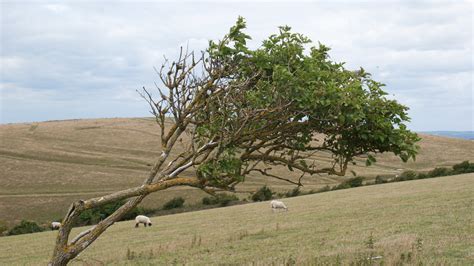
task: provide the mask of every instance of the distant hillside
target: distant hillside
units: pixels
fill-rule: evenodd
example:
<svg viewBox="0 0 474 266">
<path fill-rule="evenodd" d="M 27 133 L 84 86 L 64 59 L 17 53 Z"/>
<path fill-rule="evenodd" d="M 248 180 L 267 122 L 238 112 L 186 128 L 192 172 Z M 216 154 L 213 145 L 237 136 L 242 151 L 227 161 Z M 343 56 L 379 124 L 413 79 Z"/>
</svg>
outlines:
<svg viewBox="0 0 474 266">
<path fill-rule="evenodd" d="M 158 135 L 159 129 L 151 118 L 117 118 L 115 119 L 98 119 L 76 120 L 0 125 L 0 222 L 17 223 L 22 219 L 29 219 L 42 223 L 61 218 L 71 201 L 102 195 L 109 192 L 141 184 L 151 166 L 160 153 L 159 139 Z M 370 167 L 365 167 L 365 158 L 357 159 L 358 165 L 350 167 L 356 174 L 372 178 L 380 174 L 398 174 L 407 169 L 426 171 L 439 166 L 450 166 L 465 160 L 474 161 L 474 141 L 421 134 L 422 140 L 419 144 L 421 149 L 416 161 L 404 163 L 398 158 L 389 154 L 376 155 L 378 162 Z M 156 208 L 177 195 L 185 197 L 187 205 L 198 203 L 206 194 L 197 189 L 185 188 L 176 188 L 150 195 L 143 203 L 146 207 Z M 240 197 L 248 197 L 248 191 L 253 191 L 265 184 L 278 191 L 287 191 L 293 188 L 284 182 L 255 175 L 247 177 L 245 183 L 237 187 Z M 304 190 L 317 189 L 327 185 L 335 185 L 346 178 L 322 175 L 304 178 Z M 321 153 L 312 157 L 323 166 L 331 161 L 329 154 Z M 284 168 L 280 168 L 286 178 L 298 178 L 300 174 L 289 172 Z M 189 170 L 184 175 L 195 174 Z"/>
<path fill-rule="evenodd" d="M 152 218 L 153 226 L 136 228 L 133 221 L 118 222 L 110 228 L 78 258 L 73 261 L 72 265 L 293 265 L 474 265 L 474 235 L 473 216 L 474 174 L 459 175 L 363 187 L 284 199 L 289 210 L 273 214 L 268 202 L 242 205 Z M 57 232 L 48 232 L 6 237 L 0 239 L 0 265 L 45 265 L 50 257 Z M 75 228 L 72 233 L 76 234 L 87 228 Z"/>
<path fill-rule="evenodd" d="M 465 139 L 470 140 L 474 140 L 474 131 L 425 131 L 420 133 L 434 135 L 439 136 L 443 136 L 448 137 Z"/>
</svg>

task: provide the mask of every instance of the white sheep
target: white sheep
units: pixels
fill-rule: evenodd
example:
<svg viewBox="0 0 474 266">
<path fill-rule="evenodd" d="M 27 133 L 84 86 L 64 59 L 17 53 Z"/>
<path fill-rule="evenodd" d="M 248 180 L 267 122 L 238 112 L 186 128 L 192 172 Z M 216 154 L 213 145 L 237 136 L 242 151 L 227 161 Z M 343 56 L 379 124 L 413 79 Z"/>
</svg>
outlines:
<svg viewBox="0 0 474 266">
<path fill-rule="evenodd" d="M 139 215 L 137 216 L 136 216 L 135 220 L 136 224 L 135 227 L 139 227 L 139 224 L 142 223 L 143 223 L 145 227 L 150 226 L 152 226 L 152 223 L 149 217 L 143 215 Z"/>
<path fill-rule="evenodd" d="M 51 225 L 51 230 L 59 229 L 57 230 L 59 230 L 62 224 L 59 222 L 52 222 Z"/>
<path fill-rule="evenodd" d="M 278 209 L 283 209 L 287 211 L 288 211 L 288 209 L 286 205 L 282 202 L 277 200 L 273 200 L 269 203 L 271 204 L 272 211 L 276 211 Z"/>
</svg>

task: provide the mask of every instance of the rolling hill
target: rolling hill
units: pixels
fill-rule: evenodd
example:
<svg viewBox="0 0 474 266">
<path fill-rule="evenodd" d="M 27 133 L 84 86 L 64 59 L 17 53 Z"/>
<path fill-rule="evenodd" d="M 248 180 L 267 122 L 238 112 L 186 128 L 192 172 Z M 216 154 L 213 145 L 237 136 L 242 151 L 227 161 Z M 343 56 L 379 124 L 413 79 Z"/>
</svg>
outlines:
<svg viewBox="0 0 474 266">
<path fill-rule="evenodd" d="M 459 175 L 355 188 L 284 199 L 289 208 L 288 212 L 271 213 L 268 202 L 257 203 L 157 217 L 153 217 L 153 227 L 135 229 L 133 221 L 119 222 L 113 226 L 87 250 L 73 261 L 71 265 L 141 265 L 200 264 L 290 265 L 299 264 L 348 265 L 352 263 L 359 265 L 383 264 L 388 265 L 474 265 L 474 228 L 473 224 L 474 190 L 474 174 Z M 32 265 L 45 264 L 51 254 L 56 232 L 44 232 L 32 234 L 0 238 L 0 265 Z M 86 228 L 75 228 L 75 233 Z"/>
<path fill-rule="evenodd" d="M 23 219 L 34 220 L 42 224 L 61 217 L 67 207 L 73 200 L 101 195 L 108 192 L 141 184 L 154 159 L 160 154 L 158 139 L 158 128 L 151 118 L 117 118 L 108 119 L 72 120 L 0 125 L 0 223 L 14 224 Z M 370 168 L 365 167 L 363 158 L 358 159 L 359 164 L 351 169 L 361 175 L 371 178 L 379 174 L 396 174 L 408 169 L 423 171 L 439 166 L 450 166 L 465 160 L 474 161 L 474 142 L 472 141 L 427 135 L 420 135 L 424 139 L 420 142 L 421 150 L 416 162 L 403 163 L 396 157 L 387 154 L 377 155 L 378 162 Z M 187 188 L 175 188 L 152 195 L 143 202 L 144 206 L 154 208 L 162 206 L 164 202 L 177 195 L 185 197 L 188 205 L 198 203 L 205 194 L 199 190 Z M 250 176 L 238 189 L 241 197 L 248 197 L 248 191 L 252 191 L 266 183 L 276 191 L 286 191 L 292 188 L 285 183 L 257 176 Z M 338 183 L 345 178 L 322 175 L 305 179 L 304 188 L 308 190 Z M 328 154 L 322 154 L 314 157 L 321 165 L 330 161 Z M 297 174 L 289 173 L 290 177 L 296 178 Z M 192 175 L 192 172 L 185 172 L 184 175 Z"/>
</svg>

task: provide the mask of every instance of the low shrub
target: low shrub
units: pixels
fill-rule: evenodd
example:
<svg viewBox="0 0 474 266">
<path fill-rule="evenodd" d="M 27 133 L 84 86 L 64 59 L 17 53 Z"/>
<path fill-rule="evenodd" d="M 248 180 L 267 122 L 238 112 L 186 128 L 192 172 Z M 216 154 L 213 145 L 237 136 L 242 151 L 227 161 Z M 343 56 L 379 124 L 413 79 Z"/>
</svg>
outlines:
<svg viewBox="0 0 474 266">
<path fill-rule="evenodd" d="M 282 192 L 278 192 L 273 194 L 276 195 L 276 198 L 282 198 L 286 197 L 286 193 Z"/>
<path fill-rule="evenodd" d="M 218 202 L 219 206 L 226 206 L 230 203 L 234 201 L 239 201 L 239 199 L 236 195 L 232 194 L 219 194 L 218 198 Z"/>
<path fill-rule="evenodd" d="M 424 173 L 418 173 L 417 178 L 420 179 L 424 179 L 429 178 L 428 174 Z"/>
<path fill-rule="evenodd" d="M 382 184 L 390 182 L 390 177 L 385 176 L 377 175 L 375 179 L 375 184 Z"/>
<path fill-rule="evenodd" d="M 153 210 L 139 206 L 134 208 L 126 214 L 123 216 L 121 220 L 131 220 L 135 219 L 136 216 L 141 215 L 147 215 L 153 212 Z"/>
<path fill-rule="evenodd" d="M 346 181 L 347 185 L 348 183 L 350 187 L 358 187 L 363 186 L 363 182 L 365 178 L 360 176 L 359 177 L 355 177 L 350 179 Z"/>
<path fill-rule="evenodd" d="M 265 186 L 262 187 L 251 196 L 251 199 L 254 201 L 264 201 L 272 199 L 273 194 L 274 194 L 270 188 L 265 185 Z"/>
<path fill-rule="evenodd" d="M 99 207 L 87 210 L 81 213 L 79 216 L 80 223 L 83 225 L 90 225 L 95 224 L 99 222 L 104 219 L 111 214 L 120 207 L 123 203 L 122 201 L 119 201 L 115 202 L 109 203 Z"/>
<path fill-rule="evenodd" d="M 45 228 L 40 227 L 38 224 L 32 221 L 22 220 L 19 225 L 17 225 L 8 231 L 8 235 L 15 235 L 26 234 L 30 233 L 41 232 L 45 230 Z"/>
<path fill-rule="evenodd" d="M 451 175 L 452 173 L 452 171 L 450 169 L 442 167 L 438 167 L 428 172 L 428 176 L 431 177 L 437 177 Z"/>
<path fill-rule="evenodd" d="M 183 205 L 185 201 L 182 197 L 176 197 L 172 199 L 163 205 L 163 210 L 168 210 L 172 209 L 179 208 L 183 207 Z"/>
<path fill-rule="evenodd" d="M 238 201 L 239 199 L 236 195 L 232 194 L 222 193 L 218 194 L 215 195 L 217 196 L 212 197 L 204 197 L 202 200 L 202 204 L 205 205 L 212 205 L 227 206 L 230 202 L 234 201 Z"/>
<path fill-rule="evenodd" d="M 113 213 L 125 203 L 125 200 L 122 200 L 110 203 L 109 203 L 99 207 L 91 209 L 85 211 L 79 215 L 79 225 L 89 225 L 96 224 L 107 217 Z M 129 212 L 123 216 L 121 220 L 130 220 L 134 219 L 138 215 L 145 215 L 151 212 L 151 210 L 146 209 L 142 207 L 135 207 Z"/>
<path fill-rule="evenodd" d="M 453 168 L 453 174 L 471 173 L 474 172 L 474 163 L 469 163 L 469 161 L 464 161 L 458 164 L 453 165 L 452 170 Z"/>
<path fill-rule="evenodd" d="M 285 193 L 285 196 L 288 197 L 295 197 L 301 194 L 300 187 L 295 187 L 295 188 Z"/>
<path fill-rule="evenodd" d="M 340 184 L 333 187 L 332 188 L 331 190 L 336 190 L 347 189 L 351 187 L 347 184 L 343 182 L 344 183 L 340 183 Z"/>
<path fill-rule="evenodd" d="M 418 175 L 417 172 L 416 172 L 412 170 L 408 170 L 403 172 L 399 175 L 399 176 L 395 178 L 395 181 L 402 181 L 413 180 L 418 178 L 417 175 Z"/>
<path fill-rule="evenodd" d="M 364 177 L 355 177 L 349 179 L 334 187 L 333 190 L 345 189 L 350 188 L 356 187 L 363 186 L 363 183 Z"/>
</svg>

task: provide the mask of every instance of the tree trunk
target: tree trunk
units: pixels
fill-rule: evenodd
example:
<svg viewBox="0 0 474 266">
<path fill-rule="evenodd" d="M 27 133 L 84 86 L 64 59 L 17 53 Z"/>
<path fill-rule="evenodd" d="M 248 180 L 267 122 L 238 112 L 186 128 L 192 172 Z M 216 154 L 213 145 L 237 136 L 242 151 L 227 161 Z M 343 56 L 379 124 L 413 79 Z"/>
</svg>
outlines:
<svg viewBox="0 0 474 266">
<path fill-rule="evenodd" d="M 67 265 L 68 262 L 76 256 L 72 257 L 70 254 L 62 252 L 60 253 L 62 254 L 56 254 L 54 258 L 48 263 L 48 266 L 60 266 Z"/>
<path fill-rule="evenodd" d="M 65 265 L 95 241 L 105 230 L 123 217 L 127 213 L 139 204 L 148 194 L 175 186 L 198 186 L 201 181 L 197 178 L 186 178 L 178 177 L 173 179 L 161 181 L 157 183 L 146 185 L 117 192 L 98 198 L 91 199 L 74 203 L 70 208 L 63 222 L 63 226 L 59 230 L 53 255 L 48 265 Z M 99 206 L 111 201 L 132 197 L 136 197 L 129 200 L 112 214 L 91 228 L 79 234 L 69 242 L 69 235 L 76 220 L 82 212 L 88 209 Z"/>
</svg>

